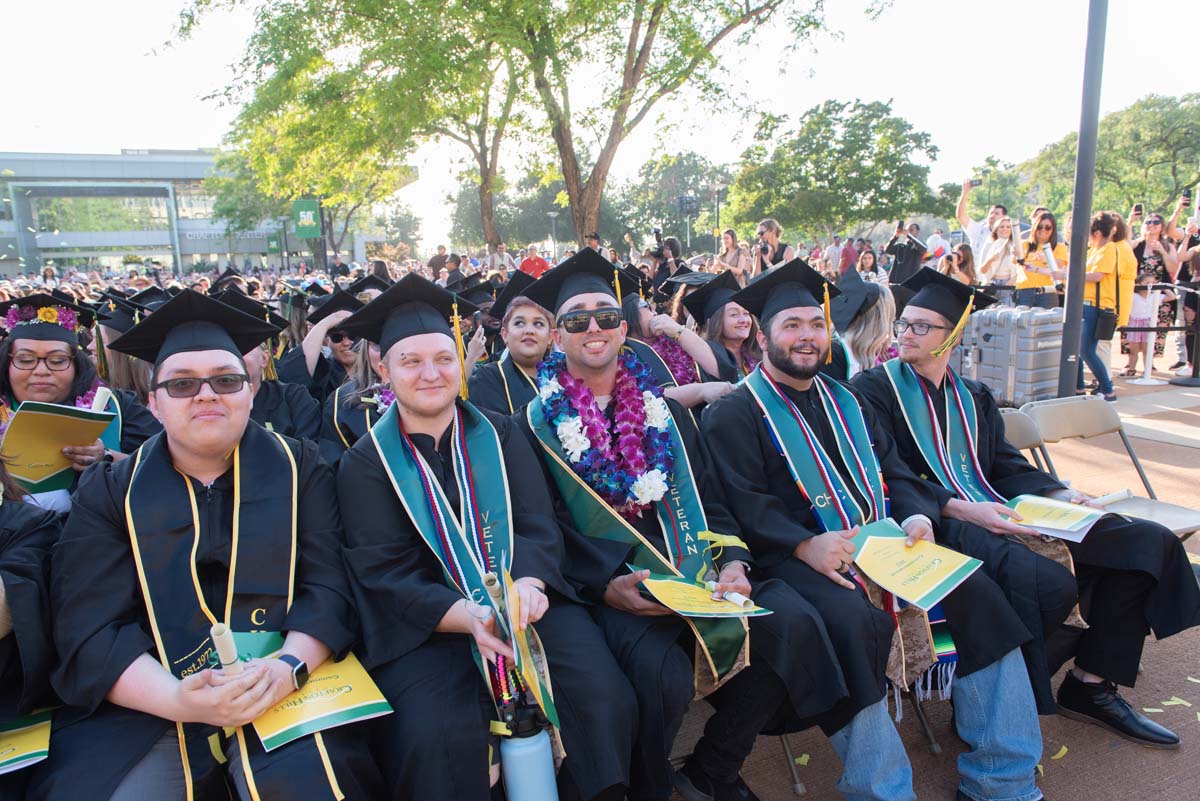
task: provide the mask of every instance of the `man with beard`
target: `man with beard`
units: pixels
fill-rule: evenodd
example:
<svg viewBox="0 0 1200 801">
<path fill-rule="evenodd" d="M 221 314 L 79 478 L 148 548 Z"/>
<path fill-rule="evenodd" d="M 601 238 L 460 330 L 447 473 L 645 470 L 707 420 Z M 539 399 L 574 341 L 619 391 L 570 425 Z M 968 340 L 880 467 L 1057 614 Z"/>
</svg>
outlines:
<svg viewBox="0 0 1200 801">
<path fill-rule="evenodd" d="M 526 289 L 526 296 L 556 314 L 555 342 L 561 350 L 548 356 L 539 371 L 539 393 L 518 416 L 548 472 L 567 546 L 563 569 L 567 579 L 592 606 L 592 614 L 637 693 L 640 717 L 628 798 L 664 801 L 672 794 L 669 752 L 695 688 L 717 709 L 688 762 L 674 777 L 675 787 L 690 801 L 757 798 L 738 774 L 760 731 L 772 720 L 792 731 L 832 708 L 847 692 L 815 612 L 780 581 L 761 580 L 723 502 L 722 488 L 698 433 L 681 406 L 665 401 L 654 377 L 633 351 L 624 347 L 626 328 L 617 294 L 637 291 L 636 285 L 592 249 L 585 249 Z M 643 596 L 638 586 L 652 573 L 715 583 L 714 593 L 740 592 L 774 613 L 749 619 L 685 617 Z"/>
<path fill-rule="evenodd" d="M 886 710 L 884 677 L 893 629 L 892 616 L 871 604 L 851 567 L 856 547 L 851 541 L 859 526 L 894 516 L 912 542 L 933 539 L 941 522 L 935 496 L 898 458 L 893 442 L 851 390 L 819 374 L 830 349 L 829 299 L 838 290 L 798 258 L 751 283 L 731 298 L 762 320 L 759 341 L 765 352 L 763 363 L 734 391 L 709 406 L 701 422 L 726 486 L 731 508 L 765 576 L 784 580 L 820 612 L 849 687 L 849 698 L 822 725 L 845 766 L 839 788 L 848 798 L 899 801 L 914 798 L 907 756 Z M 1042 744 L 1034 700 L 1018 648 L 1032 637 L 995 583 L 978 570 L 941 601 L 959 656 L 951 688 L 957 731 L 970 749 L 959 758 L 959 801 L 1034 801 L 1043 797 L 1033 782 Z"/>
<path fill-rule="evenodd" d="M 1008 498 L 1028 494 L 1085 504 L 1092 499 L 1033 466 L 1005 439 L 1003 421 L 987 386 L 961 377 L 948 367 L 951 351 L 973 311 L 990 304 L 992 299 L 946 276 L 927 269 L 906 283 L 915 293 L 896 325 L 900 357 L 855 378 L 854 385 L 878 412 L 881 422 L 894 433 L 900 457 L 925 480 L 938 499 L 943 517 L 974 523 L 953 546 L 982 560 L 1013 599 L 1038 595 L 1036 559 L 1023 544 L 1038 534 L 1019 524 L 1020 516 L 1004 505 Z M 1067 542 L 1085 604 L 1088 627 L 1078 639 L 1074 664 L 1058 691 L 1058 709 L 1063 715 L 1102 726 L 1130 741 L 1157 748 L 1178 748 L 1180 737 L 1134 709 L 1118 693 L 1117 685 L 1134 686 L 1145 637 L 1151 630 L 1161 639 L 1200 624 L 1200 589 L 1181 543 L 1167 528 L 1149 521 L 1105 514 L 1079 543 Z M 1041 651 L 1035 688 L 1045 699 L 1045 713 L 1055 710 L 1048 680 L 1060 664 L 1048 665 Z"/>
</svg>

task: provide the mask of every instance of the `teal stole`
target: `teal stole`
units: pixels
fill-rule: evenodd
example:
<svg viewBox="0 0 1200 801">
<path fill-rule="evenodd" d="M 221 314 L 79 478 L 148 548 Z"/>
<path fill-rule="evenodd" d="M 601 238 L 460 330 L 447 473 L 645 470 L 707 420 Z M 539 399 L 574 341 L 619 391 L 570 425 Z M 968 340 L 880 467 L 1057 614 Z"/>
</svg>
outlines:
<svg viewBox="0 0 1200 801">
<path fill-rule="evenodd" d="M 438 481 L 431 475 L 428 465 L 403 429 L 395 402 L 368 431 L 392 487 L 414 526 L 441 565 L 446 583 L 469 600 L 494 612 L 501 638 L 515 645 L 514 635 L 501 593 L 488 587 L 498 581 L 502 588 L 512 565 L 513 539 L 509 484 L 498 434 L 488 419 L 468 402 L 457 403 L 451 428 L 453 477 L 459 490 L 460 503 L 457 517 Z M 534 627 L 528 627 L 531 648 L 541 659 L 534 658 L 543 710 L 557 729 L 559 724 L 552 698 L 552 687 L 543 652 Z M 489 690 L 495 692 L 486 662 L 475 648 L 475 657 Z M 520 649 L 514 646 L 519 673 L 523 665 Z"/>
<path fill-rule="evenodd" d="M 897 399 L 908 429 L 933 476 L 944 488 L 954 491 L 960 499 L 976 502 L 1003 502 L 1007 500 L 993 489 L 987 480 L 978 459 L 977 444 L 978 424 L 976 408 L 972 395 L 959 376 L 949 368 L 944 382 L 946 417 L 944 421 L 938 419 L 932 399 L 924 383 L 913 368 L 896 358 L 884 363 L 884 369 Z"/>
<path fill-rule="evenodd" d="M 114 413 L 115 417 L 104 430 L 100 437 L 105 449 L 121 453 L 122 421 L 122 412 L 114 390 L 105 404 L 104 411 Z"/>
<path fill-rule="evenodd" d="M 819 374 L 814 377 L 813 383 L 835 436 L 837 450 L 850 475 L 849 479 L 867 507 L 860 506 L 846 478 L 840 474 L 829 454 L 797 408 L 760 366 L 743 381 L 762 411 L 770 433 L 800 491 L 811 503 L 813 512 L 825 531 L 844 530 L 885 518 L 890 513 L 881 470 L 861 407 L 851 392 L 839 383 Z"/>
<path fill-rule="evenodd" d="M 227 592 L 222 609 L 211 610 L 200 585 L 195 556 L 200 543 L 201 516 L 193 482 L 172 464 L 165 433 L 156 434 L 137 450 L 125 502 L 126 523 L 141 592 L 161 665 L 179 680 L 198 671 L 221 666 L 209 633 L 213 623 L 223 622 L 236 632 L 281 632 L 294 597 L 297 550 L 298 469 L 292 452 L 282 437 L 251 423 L 233 452 L 234 508 L 230 528 L 215 532 L 216 537 L 232 536 Z M 225 761 L 222 736 L 236 736 L 242 753 L 242 768 L 253 798 L 259 798 L 259 787 L 280 790 L 279 782 L 319 799 L 341 797 L 319 733 L 289 745 L 311 751 L 311 759 L 289 763 L 289 776 L 256 777 L 256 754 L 248 750 L 244 726 L 223 732 L 205 724 L 177 724 L 188 801 L 206 796 L 211 786 L 224 784 L 218 766 Z"/>
<path fill-rule="evenodd" d="M 627 545 L 633 550 L 627 561 L 640 568 L 701 582 L 716 575 L 711 548 L 724 538 L 710 532 L 689 459 L 673 417 L 668 420 L 674 466 L 668 481 L 669 491 L 654 507 L 667 551 L 662 554 L 574 472 L 555 432 L 546 421 L 541 398 L 536 396 L 527 407 L 526 418 L 544 450 L 546 464 L 579 532 L 586 536 Z M 731 677 L 748 651 L 748 627 L 742 618 L 709 619 L 682 617 L 696 635 L 697 651 L 703 655 L 707 675 L 701 673 L 701 685 L 710 688 Z M 697 671 L 702 666 L 698 658 Z"/>
</svg>

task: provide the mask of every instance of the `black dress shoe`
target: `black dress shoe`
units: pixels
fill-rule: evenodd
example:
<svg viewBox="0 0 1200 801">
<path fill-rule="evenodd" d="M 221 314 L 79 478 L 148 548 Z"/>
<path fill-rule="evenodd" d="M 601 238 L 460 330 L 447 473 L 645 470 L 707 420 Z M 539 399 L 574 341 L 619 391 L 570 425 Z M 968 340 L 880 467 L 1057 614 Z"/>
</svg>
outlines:
<svg viewBox="0 0 1200 801">
<path fill-rule="evenodd" d="M 673 782 L 677 791 L 688 801 L 760 801 L 759 797 L 750 790 L 739 775 L 734 780 L 726 782 L 718 782 L 707 776 L 693 760 L 689 759 L 682 768 L 674 773 Z"/>
<path fill-rule="evenodd" d="M 1148 747 L 1163 749 L 1178 749 L 1181 740 L 1175 733 L 1151 720 L 1131 707 L 1119 694 L 1114 683 L 1105 681 L 1099 684 L 1090 684 L 1080 681 L 1069 670 L 1058 691 L 1057 700 L 1059 713 L 1069 718 L 1098 725 L 1109 730 L 1123 738 Z"/>
</svg>

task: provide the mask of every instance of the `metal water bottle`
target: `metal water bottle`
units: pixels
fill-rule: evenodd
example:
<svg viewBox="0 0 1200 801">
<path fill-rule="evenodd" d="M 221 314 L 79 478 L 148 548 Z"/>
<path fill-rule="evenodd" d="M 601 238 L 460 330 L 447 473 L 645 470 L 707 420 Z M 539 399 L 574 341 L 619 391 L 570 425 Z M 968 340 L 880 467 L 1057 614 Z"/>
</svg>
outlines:
<svg viewBox="0 0 1200 801">
<path fill-rule="evenodd" d="M 512 735 L 501 739 L 500 745 L 501 767 L 507 801 L 558 801 L 553 752 L 548 730 L 549 724 L 538 708 L 532 705 L 507 704 L 501 711 Z"/>
</svg>

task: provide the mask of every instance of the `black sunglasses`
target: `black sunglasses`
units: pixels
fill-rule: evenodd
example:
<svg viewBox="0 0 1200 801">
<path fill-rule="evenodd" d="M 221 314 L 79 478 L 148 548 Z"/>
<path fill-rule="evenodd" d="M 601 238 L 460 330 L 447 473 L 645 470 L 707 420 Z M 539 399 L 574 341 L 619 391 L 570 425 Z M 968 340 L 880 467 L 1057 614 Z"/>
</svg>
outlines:
<svg viewBox="0 0 1200 801">
<path fill-rule="evenodd" d="M 171 398 L 188 398 L 195 397 L 200 391 L 202 386 L 208 384 L 215 394 L 231 394 L 239 392 L 248 380 L 248 376 L 241 374 L 222 374 L 206 378 L 186 377 L 170 379 L 156 383 L 151 389 L 156 390 L 164 387 Z"/>
<path fill-rule="evenodd" d="M 348 340 L 353 343 L 357 341 L 357 338 L 351 336 L 341 331 L 332 331 L 328 333 L 329 340 L 336 345 Z"/>
<path fill-rule="evenodd" d="M 569 312 L 561 316 L 558 321 L 558 325 L 564 328 L 567 333 L 575 334 L 585 332 L 589 327 L 591 319 L 595 319 L 599 328 L 603 330 L 612 330 L 618 328 L 622 321 L 622 314 L 619 309 L 611 308 L 603 308 L 594 310 L 581 310 Z"/>
</svg>

